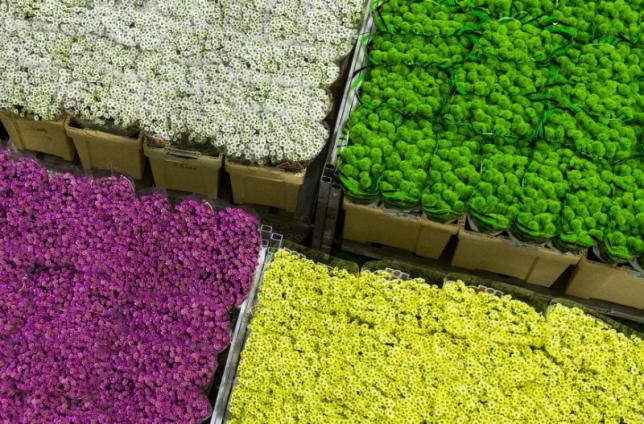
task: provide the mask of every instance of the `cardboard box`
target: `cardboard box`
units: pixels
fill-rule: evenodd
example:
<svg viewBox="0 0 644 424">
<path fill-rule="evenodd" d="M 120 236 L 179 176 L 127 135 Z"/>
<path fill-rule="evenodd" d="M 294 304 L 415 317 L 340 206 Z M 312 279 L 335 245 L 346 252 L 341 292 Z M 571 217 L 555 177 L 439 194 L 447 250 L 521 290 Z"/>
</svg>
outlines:
<svg viewBox="0 0 644 424">
<path fill-rule="evenodd" d="M 14 118 L 6 112 L 0 111 L 0 121 L 3 125 L 9 136 L 12 141 L 19 139 L 19 133 L 15 122 L 15 118 Z"/>
<path fill-rule="evenodd" d="M 210 197 L 217 197 L 219 187 L 220 173 L 223 163 L 222 155 L 216 157 L 204 155 L 194 152 L 171 148 L 158 148 L 150 147 L 144 144 L 144 155 L 149 158 L 156 187 L 160 188 L 200 194 Z"/>
<path fill-rule="evenodd" d="M 146 159 L 143 152 L 143 139 L 142 134 L 135 138 L 129 138 L 95 130 L 78 128 L 69 123 L 66 128 L 68 135 L 72 138 L 84 169 L 96 169 L 120 172 L 131 176 L 136 179 L 142 179 L 145 168 Z"/>
<path fill-rule="evenodd" d="M 234 204 L 254 204 L 275 207 L 291 212 L 296 212 L 300 191 L 304 182 L 305 172 L 290 172 L 274 167 L 252 166 L 238 164 L 227 159 L 224 167 L 230 176 L 232 187 Z"/>
<path fill-rule="evenodd" d="M 629 267 L 617 267 L 596 262 L 583 258 L 576 267 L 565 294 L 588 299 L 597 299 L 644 310 L 644 275 Z"/>
<path fill-rule="evenodd" d="M 548 287 L 552 286 L 569 267 L 578 264 L 582 255 L 566 254 L 553 249 L 538 246 L 518 244 L 504 236 L 492 236 L 461 229 L 458 235 L 458 244 L 452 262 L 453 266 L 471 270 L 487 271 L 520 279 L 532 284 Z"/>
<path fill-rule="evenodd" d="M 8 132 L 14 146 L 19 150 L 26 150 L 44 153 L 60 157 L 66 160 L 70 161 L 74 159 L 76 152 L 73 142 L 67 135 L 65 128 L 68 118 L 57 121 L 40 121 L 29 119 L 15 117 L 5 113 L 1 113 L 0 118 Z"/>
<path fill-rule="evenodd" d="M 452 236 L 458 233 L 460 224 L 444 224 L 430 221 L 423 216 L 398 213 L 378 207 L 355 204 L 345 198 L 343 206 L 345 212 L 344 231 L 344 239 L 364 243 L 376 243 L 409 251 L 419 256 L 436 259 L 440 257 Z"/>
</svg>

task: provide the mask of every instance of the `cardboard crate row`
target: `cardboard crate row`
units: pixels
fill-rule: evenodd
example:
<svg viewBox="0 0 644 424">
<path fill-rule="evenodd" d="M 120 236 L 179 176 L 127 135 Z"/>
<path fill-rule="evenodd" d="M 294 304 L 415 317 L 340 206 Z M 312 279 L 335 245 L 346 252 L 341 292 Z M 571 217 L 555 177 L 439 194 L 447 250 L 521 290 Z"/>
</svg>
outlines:
<svg viewBox="0 0 644 424">
<path fill-rule="evenodd" d="M 306 171 L 293 172 L 273 167 L 245 165 L 226 160 L 221 156 L 211 156 L 192 151 L 174 148 L 157 148 L 146 145 L 142 133 L 132 138 L 80 127 L 69 117 L 56 121 L 39 121 L 14 117 L 0 111 L 0 119 L 17 150 L 44 153 L 72 161 L 78 153 L 83 168 L 105 170 L 126 174 L 138 180 L 143 177 L 147 160 L 149 159 L 155 184 L 159 188 L 195 193 L 211 197 L 218 197 L 221 169 L 225 168 L 231 178 L 233 201 L 238 204 L 254 204 L 274 207 L 291 212 L 295 212 Z"/>
<path fill-rule="evenodd" d="M 520 243 L 505 235 L 492 236 L 479 233 L 470 228 L 464 219 L 450 224 L 432 222 L 420 214 L 404 213 L 378 206 L 356 204 L 345 198 L 343 202 L 344 217 L 342 239 L 369 245 L 374 244 L 397 248 L 410 252 L 420 257 L 435 259 L 443 258 L 449 261 L 452 266 L 473 271 L 484 271 L 511 277 L 542 287 L 550 287 L 560 279 L 566 279 L 566 294 L 582 298 L 601 300 L 644 310 L 644 275 L 629 266 L 612 266 L 591 260 L 585 250 L 575 254 L 561 252 L 553 248 Z M 453 253 L 446 251 L 450 241 L 456 245 Z"/>
</svg>

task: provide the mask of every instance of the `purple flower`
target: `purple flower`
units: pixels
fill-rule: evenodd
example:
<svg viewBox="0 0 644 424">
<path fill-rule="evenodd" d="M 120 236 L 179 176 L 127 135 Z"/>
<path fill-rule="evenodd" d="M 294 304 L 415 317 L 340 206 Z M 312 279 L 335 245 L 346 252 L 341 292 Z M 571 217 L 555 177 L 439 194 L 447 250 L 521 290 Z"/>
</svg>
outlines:
<svg viewBox="0 0 644 424">
<path fill-rule="evenodd" d="M 201 422 L 211 413 L 205 390 L 212 382 L 217 365 L 217 356 L 230 342 L 230 311 L 244 300 L 252 281 L 259 248 L 258 224 L 253 216 L 237 209 L 213 210 L 208 204 L 190 199 L 173 207 L 163 195 L 153 194 L 137 198 L 128 179 L 117 177 L 94 179 L 64 174 L 50 176 L 34 159 L 11 160 L 7 151 L 0 152 L 0 299 L 0 409 L 0 418 L 12 423 L 52 422 L 101 423 Z"/>
</svg>

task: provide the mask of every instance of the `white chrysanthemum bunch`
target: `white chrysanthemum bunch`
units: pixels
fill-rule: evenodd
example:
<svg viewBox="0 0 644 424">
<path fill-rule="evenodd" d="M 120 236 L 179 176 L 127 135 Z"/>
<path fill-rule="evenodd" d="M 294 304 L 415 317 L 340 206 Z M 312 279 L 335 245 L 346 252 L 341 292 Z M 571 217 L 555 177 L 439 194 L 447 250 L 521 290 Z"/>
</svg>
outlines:
<svg viewBox="0 0 644 424">
<path fill-rule="evenodd" d="M 60 96 L 59 81 L 62 70 L 66 68 L 66 56 L 71 44 L 67 38 L 60 34 L 31 28 L 24 21 L 15 19 L 10 16 L 0 16 L 0 43 L 3 47 L 0 51 L 0 109 L 7 109 L 20 116 L 27 116 L 47 120 L 56 119 L 61 113 L 59 105 Z"/>
<path fill-rule="evenodd" d="M 339 60 L 348 54 L 355 39 L 365 0 L 337 0 L 331 3 L 296 0 L 229 0 L 214 2 L 202 0 L 46 0 L 34 1 L 20 0 L 0 3 L 0 85 L 0 108 L 42 119 L 55 119 L 63 109 L 73 110 L 81 120 L 98 125 L 114 125 L 125 128 L 138 127 L 151 134 L 173 142 L 210 143 L 231 157 L 258 163 L 303 162 L 313 159 L 320 151 L 328 138 L 328 130 L 323 122 L 332 107 L 327 89 L 340 76 Z"/>
<path fill-rule="evenodd" d="M 335 62 L 338 52 L 333 46 L 322 44 L 310 44 L 304 43 L 294 44 L 289 40 L 277 40 L 261 35 L 248 35 L 232 31 L 226 33 L 208 34 L 207 47 L 201 57 L 204 63 L 226 66 L 237 72 L 250 71 L 254 74 L 275 76 L 286 75 L 295 79 L 294 85 L 305 85 L 327 86 L 332 84 L 339 76 L 339 67 Z"/>
</svg>

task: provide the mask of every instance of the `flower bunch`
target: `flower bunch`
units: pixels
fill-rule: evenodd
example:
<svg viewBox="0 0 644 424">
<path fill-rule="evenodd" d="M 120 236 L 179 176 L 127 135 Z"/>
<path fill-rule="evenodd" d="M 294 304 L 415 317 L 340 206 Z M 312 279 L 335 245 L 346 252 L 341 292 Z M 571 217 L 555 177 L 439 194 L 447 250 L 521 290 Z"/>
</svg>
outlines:
<svg viewBox="0 0 644 424">
<path fill-rule="evenodd" d="M 446 221 L 460 217 L 465 213 L 467 203 L 481 180 L 478 168 L 480 164 L 478 142 L 461 143 L 449 140 L 439 140 L 438 148 L 429 163 L 429 168 L 427 189 L 423 192 L 422 201 L 423 210 L 428 217 L 442 221 Z"/>
<path fill-rule="evenodd" d="M 59 117 L 64 109 L 70 110 L 82 121 L 101 128 L 139 129 L 175 144 L 190 143 L 210 143 L 223 153 L 235 158 L 258 163 L 307 162 L 320 152 L 329 135 L 323 121 L 332 107 L 326 89 L 340 77 L 339 65 L 353 45 L 363 8 L 363 0 L 341 0 L 330 4 L 285 1 L 206 2 L 195 0 L 185 2 L 149 1 L 104 2 L 52 0 L 44 2 L 6 2 L 0 5 L 0 60 L 0 108 L 19 114 L 47 120 Z"/>
<path fill-rule="evenodd" d="M 576 113 L 565 110 L 558 109 L 545 126 L 545 139 L 556 145 L 567 144 L 581 156 L 608 163 L 628 159 L 635 154 L 640 132 L 635 126 L 626 123 L 620 119 L 594 117 L 582 111 Z"/>
<path fill-rule="evenodd" d="M 447 37 L 437 37 L 434 43 L 428 43 L 425 36 L 410 34 L 405 35 L 386 33 L 378 33 L 373 37 L 369 58 L 372 64 L 382 66 L 393 66 L 402 64 L 427 68 L 434 66 L 443 67 L 462 62 L 471 49 L 469 41 L 455 36 Z M 429 30 L 437 30 L 432 25 Z"/>
<path fill-rule="evenodd" d="M 229 312 L 243 301 L 251 284 L 259 247 L 256 218 L 234 208 L 216 212 L 206 203 L 190 200 L 172 206 L 164 196 L 155 194 L 137 197 L 129 180 L 122 178 L 94 179 L 63 174 L 50 175 L 32 159 L 11 160 L 6 150 L 0 154 L 0 229 L 0 359 L 0 416 L 12 423 L 54 422 L 201 422 L 211 411 L 205 392 L 215 375 L 217 353 L 227 348 L 230 336 Z"/>
<path fill-rule="evenodd" d="M 557 3 L 555 7 L 550 7 L 553 19 L 576 29 L 575 38 L 584 44 L 596 40 L 622 38 L 634 43 L 638 42 L 641 32 L 640 12 L 642 5 L 641 0 L 630 2 L 622 0 L 604 0 L 590 3 L 582 0 L 569 0 L 564 3 Z M 548 2 L 541 2 L 552 4 L 556 2 L 548 0 Z"/>
<path fill-rule="evenodd" d="M 568 49 L 566 54 L 557 58 L 561 75 L 565 77 L 566 84 L 558 85 L 548 88 L 547 96 L 555 100 L 559 109 L 546 124 L 546 137 L 560 142 L 568 141 L 579 153 L 597 160 L 612 162 L 625 160 L 632 156 L 643 133 L 637 121 L 642 116 L 638 106 L 639 78 L 641 73 L 637 51 L 627 43 L 615 45 L 603 43 L 596 43 Z"/>
<path fill-rule="evenodd" d="M 395 171 L 403 159 L 397 151 L 394 143 L 397 137 L 397 131 L 401 135 L 402 141 L 416 146 L 425 154 L 433 151 L 435 145 L 424 143 L 423 140 L 429 139 L 432 133 L 431 126 L 420 130 L 414 121 L 408 121 L 409 126 L 405 125 L 402 113 L 390 108 L 380 108 L 371 112 L 368 108 L 361 108 L 352 115 L 349 133 L 351 144 L 341 152 L 339 167 L 344 186 L 351 186 L 354 192 L 378 192 L 380 182 L 385 169 Z M 410 160 L 414 153 L 421 153 L 413 149 L 410 153 Z M 392 185 L 390 190 L 395 190 Z"/>
<path fill-rule="evenodd" d="M 536 66 L 529 52 L 521 53 L 526 57 L 508 58 L 497 58 L 494 52 L 482 52 L 473 53 L 478 60 L 467 61 L 451 70 L 451 78 L 454 94 L 446 108 L 442 119 L 446 124 L 464 126 L 470 129 L 475 135 L 487 137 L 496 144 L 526 146 L 536 135 L 535 131 L 542 123 L 547 107 L 546 103 L 534 100 L 530 97 L 544 88 L 549 79 L 547 69 Z"/>
<path fill-rule="evenodd" d="M 499 148 L 492 144 L 485 144 L 482 149 L 483 156 L 481 170 L 481 180 L 468 203 L 468 207 L 471 215 L 478 223 L 479 232 L 488 230 L 493 232 L 507 230 L 513 222 L 520 211 L 519 204 L 519 199 L 522 193 L 522 182 L 530 159 L 512 146 L 506 146 Z"/>
<path fill-rule="evenodd" d="M 445 125 L 462 125 L 469 129 L 472 135 L 493 139 L 498 145 L 506 145 L 525 146 L 531 137 L 532 129 L 532 124 L 537 124 L 544 110 L 544 106 L 540 103 L 532 104 L 526 98 L 513 99 L 508 95 L 499 91 L 491 92 L 493 85 L 481 85 L 480 81 L 473 86 L 477 93 L 470 96 L 455 96 L 450 104 L 446 107 L 444 116 Z M 469 83 L 465 82 L 464 87 Z"/>
<path fill-rule="evenodd" d="M 30 27 L 27 23 L 9 16 L 3 15 L 0 11 L 0 25 L 3 29 L 0 33 L 0 41 L 4 46 L 0 51 L 0 104 L 0 109 L 12 108 L 14 112 L 23 116 L 32 116 L 37 119 L 52 120 L 61 116 L 60 103 L 59 69 L 67 63 L 66 57 L 68 50 L 68 41 L 63 34 Z M 56 56 L 48 59 L 49 54 Z M 0 5 L 0 10 L 6 5 Z"/>
<path fill-rule="evenodd" d="M 569 191 L 568 183 L 562 170 L 567 170 L 567 163 L 574 154 L 568 149 L 555 149 L 544 143 L 539 143 L 536 148 L 529 164 L 523 177 L 521 195 L 519 199 L 519 212 L 516 217 L 514 228 L 518 236 L 543 240 L 552 239 L 559 232 L 558 223 L 564 197 Z"/>
<path fill-rule="evenodd" d="M 637 83 L 641 72 L 638 66 L 639 61 L 637 48 L 627 43 L 614 44 L 602 43 L 595 43 L 572 47 L 565 54 L 557 57 L 556 61 L 563 75 L 567 77 L 571 83 L 561 87 L 570 90 L 571 99 L 579 106 L 591 113 L 599 115 L 609 114 L 613 117 L 623 116 L 633 118 L 633 107 L 637 104 L 637 99 L 631 95 L 637 93 Z"/>
<path fill-rule="evenodd" d="M 355 191 L 371 192 L 376 191 L 378 182 L 384 170 L 384 158 L 386 154 L 391 154 L 394 150 L 393 146 L 389 140 L 379 134 L 382 130 L 377 129 L 379 119 L 377 115 L 373 114 L 366 125 L 362 123 L 355 126 L 350 136 L 355 139 L 352 145 L 342 150 L 339 168 L 341 175 L 347 185 L 352 185 Z"/>
<path fill-rule="evenodd" d="M 382 19 L 381 25 L 384 30 L 391 33 L 406 35 L 413 34 L 439 38 L 452 36 L 463 26 L 474 21 L 474 17 L 463 14 L 453 14 L 453 9 L 446 3 L 411 2 L 406 0 L 392 0 L 382 4 L 379 15 Z"/>
<path fill-rule="evenodd" d="M 537 68 L 533 62 L 545 61 L 566 43 L 565 36 L 558 32 L 552 31 L 547 26 L 543 26 L 538 22 L 524 23 L 515 19 L 507 19 L 505 20 L 491 20 L 481 24 L 482 36 L 472 52 L 478 57 L 493 61 L 498 61 L 497 66 L 501 64 L 517 64 L 527 65 L 541 75 L 545 74 L 544 70 Z M 534 84 L 538 86 L 545 83 L 544 79 L 536 78 L 527 84 Z M 515 78 L 519 75 L 510 75 Z M 529 78 L 531 75 L 523 76 Z"/>
<path fill-rule="evenodd" d="M 361 0 L 354 0 L 331 2 L 303 2 L 291 0 L 282 0 L 278 2 L 270 0 L 245 0 L 239 1 L 227 0 L 222 3 L 225 18 L 224 22 L 228 23 L 230 28 L 238 29 L 242 34 L 251 34 L 260 32 L 266 35 L 274 34 L 275 38 L 310 43 L 318 45 L 325 44 L 336 50 L 338 56 L 346 55 L 352 47 L 356 27 L 360 24 L 361 14 L 364 4 Z"/>
<path fill-rule="evenodd" d="M 610 203 L 607 208 L 608 221 L 606 229 L 603 234 L 604 237 L 602 247 L 604 259 L 611 262 L 625 262 L 636 258 L 644 253 L 644 188 L 644 167 L 641 160 L 635 159 L 614 167 L 613 194 Z"/>
<path fill-rule="evenodd" d="M 417 66 L 411 67 L 404 64 L 399 64 L 390 68 L 375 68 L 369 73 L 370 78 L 363 85 L 361 91 L 361 101 L 365 104 L 375 107 L 381 106 L 398 111 L 408 116 L 420 119 L 431 119 L 440 109 L 443 97 L 449 94 L 450 86 L 447 74 L 441 71 L 428 70 Z"/>
<path fill-rule="evenodd" d="M 393 281 L 387 273 L 363 273 L 359 277 L 342 270 L 329 268 L 280 250 L 265 274 L 259 294 L 259 304 L 250 323 L 250 334 L 243 350 L 229 408 L 232 423 L 301 421 L 310 422 L 347 421 L 359 423 L 380 422 L 469 422 L 494 423 L 503 420 L 531 423 L 546 421 L 559 422 L 639 421 L 644 413 L 644 392 L 642 388 L 644 343 L 636 337 L 630 339 L 576 309 L 560 306 L 551 307 L 544 317 L 526 304 L 506 296 L 499 297 L 474 291 L 459 283 L 447 285 L 440 289 L 421 280 Z"/>
<path fill-rule="evenodd" d="M 591 247 L 599 240 L 603 239 L 605 229 L 608 225 L 608 208 L 612 201 L 612 185 L 615 175 L 609 170 L 602 170 L 592 161 L 582 158 L 573 158 L 566 171 L 566 179 L 569 185 L 569 192 L 565 194 L 561 216 L 559 241 L 572 250 L 579 247 Z"/>
</svg>

